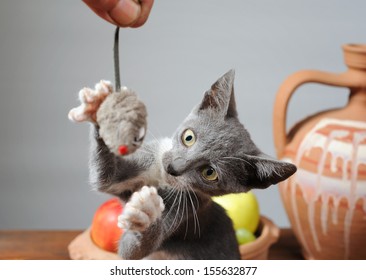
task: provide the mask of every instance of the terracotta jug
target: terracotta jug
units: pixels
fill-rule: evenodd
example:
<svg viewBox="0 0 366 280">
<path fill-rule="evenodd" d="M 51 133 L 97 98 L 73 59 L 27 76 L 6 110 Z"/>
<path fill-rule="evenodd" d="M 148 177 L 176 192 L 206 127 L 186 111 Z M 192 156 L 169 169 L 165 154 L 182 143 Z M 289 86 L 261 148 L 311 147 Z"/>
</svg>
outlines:
<svg viewBox="0 0 366 280">
<path fill-rule="evenodd" d="M 293 163 L 298 166 L 298 171 L 286 181 L 280 184 L 280 193 L 288 216 L 295 234 L 301 244 L 304 257 L 308 259 L 366 259 L 366 45 L 351 44 L 343 46 L 345 64 L 349 67 L 346 72 L 338 74 L 315 71 L 300 71 L 290 76 L 280 87 L 276 97 L 273 123 L 275 144 L 278 157 Z M 298 87 L 306 83 L 315 83 L 332 86 L 350 88 L 349 103 L 343 108 L 318 113 L 298 123 L 286 134 L 286 113 L 289 100 Z M 330 95 L 323 98 L 332 98 Z"/>
</svg>

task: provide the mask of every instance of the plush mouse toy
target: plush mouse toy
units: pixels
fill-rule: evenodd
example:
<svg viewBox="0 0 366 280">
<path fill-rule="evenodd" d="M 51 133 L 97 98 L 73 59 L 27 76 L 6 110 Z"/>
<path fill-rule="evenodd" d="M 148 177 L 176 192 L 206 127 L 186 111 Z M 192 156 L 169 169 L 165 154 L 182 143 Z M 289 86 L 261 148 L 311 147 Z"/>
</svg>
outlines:
<svg viewBox="0 0 366 280">
<path fill-rule="evenodd" d="M 99 128 L 99 134 L 109 149 L 116 155 L 126 155 L 132 153 L 141 146 L 145 135 L 147 126 L 146 121 L 147 113 L 145 105 L 140 101 L 135 93 L 124 86 L 118 91 L 113 92 L 111 82 L 102 80 L 96 85 L 94 90 L 89 88 L 83 88 L 79 93 L 79 98 L 81 102 L 80 106 L 72 109 L 68 116 L 70 120 L 77 122 L 89 121 L 95 123 Z"/>
<path fill-rule="evenodd" d="M 101 105 L 97 113 L 97 122 L 100 128 L 99 133 L 110 150 L 116 154 L 125 155 L 132 153 L 138 148 L 140 147 L 145 136 L 146 128 L 146 120 L 147 114 L 145 105 L 139 100 L 134 92 L 123 86 L 119 92 L 114 92 L 107 97 Z"/>
<path fill-rule="evenodd" d="M 99 129 L 99 134 L 109 149 L 116 155 L 125 155 L 130 154 L 140 147 L 145 136 L 146 130 L 146 122 L 147 114 L 145 105 L 138 99 L 136 94 L 126 87 L 120 87 L 118 47 L 118 34 L 119 28 L 117 27 L 115 35 L 114 56 L 116 87 L 114 91 L 112 85 L 109 81 L 102 80 L 96 84 L 95 89 L 83 88 L 79 93 L 79 98 L 81 102 L 80 106 L 72 109 L 68 116 L 70 120 L 77 122 L 89 121 L 96 124 Z"/>
</svg>

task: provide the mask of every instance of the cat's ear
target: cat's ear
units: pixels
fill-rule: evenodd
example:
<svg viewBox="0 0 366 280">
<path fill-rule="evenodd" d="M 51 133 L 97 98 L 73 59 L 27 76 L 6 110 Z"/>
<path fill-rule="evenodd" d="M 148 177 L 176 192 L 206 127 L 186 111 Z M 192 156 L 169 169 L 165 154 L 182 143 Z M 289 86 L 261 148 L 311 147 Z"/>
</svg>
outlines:
<svg viewBox="0 0 366 280">
<path fill-rule="evenodd" d="M 198 111 L 204 111 L 202 110 L 212 109 L 216 111 L 222 115 L 226 117 L 236 117 L 237 113 L 234 92 L 234 85 L 235 71 L 232 69 L 226 73 L 215 82 L 208 91 L 206 91 L 203 99 L 199 107 Z"/>
<path fill-rule="evenodd" d="M 297 169 L 296 166 L 290 163 L 273 159 L 263 153 L 258 156 L 253 156 L 247 155 L 243 158 L 245 163 L 244 162 L 245 169 L 243 178 L 245 182 L 241 182 L 245 185 L 251 188 L 257 188 L 262 189 L 278 183 L 285 180 L 296 172 Z"/>
</svg>

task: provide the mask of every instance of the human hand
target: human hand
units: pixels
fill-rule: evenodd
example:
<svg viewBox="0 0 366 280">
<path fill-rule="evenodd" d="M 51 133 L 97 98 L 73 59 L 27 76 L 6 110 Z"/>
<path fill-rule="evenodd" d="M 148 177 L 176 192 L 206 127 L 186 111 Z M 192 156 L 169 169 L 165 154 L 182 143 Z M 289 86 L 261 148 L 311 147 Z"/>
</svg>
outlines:
<svg viewBox="0 0 366 280">
<path fill-rule="evenodd" d="M 139 27 L 143 25 L 147 20 L 154 2 L 154 0 L 83 0 L 84 4 L 85 3 L 98 15 L 111 23 L 121 27 Z"/>
</svg>

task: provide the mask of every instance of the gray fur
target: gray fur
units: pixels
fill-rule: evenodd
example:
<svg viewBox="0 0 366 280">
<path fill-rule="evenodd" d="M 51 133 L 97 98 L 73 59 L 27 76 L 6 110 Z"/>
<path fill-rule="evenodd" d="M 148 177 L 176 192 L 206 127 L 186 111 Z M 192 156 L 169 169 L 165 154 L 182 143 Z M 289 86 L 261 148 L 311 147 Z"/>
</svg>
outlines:
<svg viewBox="0 0 366 280">
<path fill-rule="evenodd" d="M 145 144 L 133 154 L 125 157 L 118 157 L 111 153 L 99 137 L 97 126 L 94 132 L 90 166 L 92 183 L 100 190 L 118 196 L 126 202 L 132 193 L 145 185 L 151 185 L 156 187 L 165 204 L 165 209 L 161 217 L 157 220 L 144 232 L 126 230 L 120 242 L 119 254 L 126 259 L 157 258 L 188 259 L 239 259 L 240 257 L 234 231 L 230 220 L 223 209 L 211 200 L 211 196 L 248 191 L 253 188 L 265 188 L 286 179 L 296 171 L 296 167 L 291 164 L 275 160 L 262 153 L 252 141 L 248 132 L 238 120 L 233 89 L 234 71 L 231 70 L 219 79 L 205 94 L 202 102 L 198 104 L 178 128 L 170 140 L 156 141 Z M 189 148 L 182 143 L 182 135 L 188 127 L 195 133 L 196 142 Z M 202 171 L 208 165 L 218 172 L 218 179 L 210 182 L 203 178 Z"/>
</svg>

